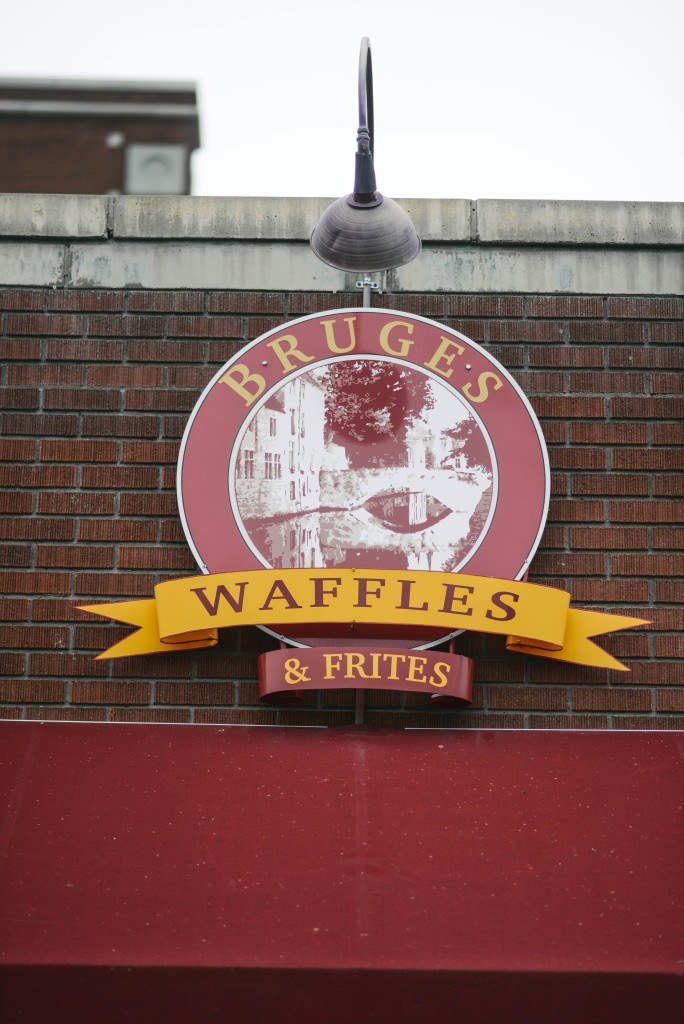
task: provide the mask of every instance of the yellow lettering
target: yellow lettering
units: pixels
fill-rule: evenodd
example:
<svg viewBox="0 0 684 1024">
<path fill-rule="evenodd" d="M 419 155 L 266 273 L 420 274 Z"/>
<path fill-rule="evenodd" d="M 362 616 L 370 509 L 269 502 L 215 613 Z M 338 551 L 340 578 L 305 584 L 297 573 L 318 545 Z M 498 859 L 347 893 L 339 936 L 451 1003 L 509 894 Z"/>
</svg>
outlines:
<svg viewBox="0 0 684 1024">
<path fill-rule="evenodd" d="M 462 356 L 465 352 L 465 348 L 453 339 L 441 335 L 441 342 L 437 349 L 430 360 L 423 364 L 428 368 L 433 370 L 448 379 L 453 373 L 453 368 L 445 369 L 440 368 L 439 364 L 443 361 L 450 367 L 454 359 L 454 354 L 449 351 L 452 347 L 456 349 L 458 355 Z"/>
<path fill-rule="evenodd" d="M 427 662 L 427 658 L 415 656 L 408 656 L 409 665 L 409 669 L 407 677 L 408 682 L 415 683 L 423 683 L 427 682 L 423 670 Z"/>
<path fill-rule="evenodd" d="M 380 332 L 379 341 L 381 348 L 390 355 L 401 357 L 406 357 L 410 348 L 414 344 L 413 340 L 406 338 L 399 338 L 393 340 L 399 344 L 399 349 L 393 347 L 390 343 L 389 334 L 396 327 L 401 327 L 405 329 L 408 334 L 412 334 L 414 330 L 414 325 L 399 320 L 392 321 L 384 325 Z"/>
<path fill-rule="evenodd" d="M 247 406 L 251 405 L 265 390 L 266 382 L 262 375 L 250 373 L 249 367 L 239 362 L 220 378 L 220 382 L 226 384 L 245 400 Z"/>
<path fill-rule="evenodd" d="M 325 668 L 325 672 L 324 679 L 330 679 L 334 678 L 334 674 L 339 670 L 341 663 L 342 655 L 339 653 L 330 653 L 324 654 Z"/>
<path fill-rule="evenodd" d="M 436 675 L 441 681 L 436 681 L 435 676 L 431 676 L 428 681 L 431 686 L 438 688 L 446 686 L 448 681 L 446 677 L 452 668 L 448 663 L 438 662 L 434 664 L 434 668 Z"/>
<path fill-rule="evenodd" d="M 485 371 L 479 375 L 477 383 L 479 390 L 477 395 L 471 394 L 472 383 L 467 384 L 460 390 L 474 403 L 481 403 L 486 401 L 489 396 L 487 381 L 490 380 L 494 382 L 493 387 L 495 391 L 499 390 L 503 385 L 503 383 L 497 374 L 489 371 Z"/>
<path fill-rule="evenodd" d="M 356 317 L 345 317 L 344 320 L 348 325 L 349 341 L 345 348 L 337 344 L 334 334 L 334 326 L 337 322 L 337 319 L 323 320 L 320 322 L 324 328 L 328 347 L 333 354 L 344 354 L 353 351 L 356 346 L 356 339 L 354 326 Z"/>
<path fill-rule="evenodd" d="M 346 667 L 345 678 L 353 678 L 355 674 L 363 678 L 369 678 L 368 674 L 364 671 L 365 655 L 357 653 L 346 653 Z"/>
<path fill-rule="evenodd" d="M 296 367 L 292 362 L 293 357 L 297 359 L 302 363 L 306 363 L 313 361 L 314 357 L 306 355 L 298 349 L 298 341 L 294 335 L 283 335 L 267 343 L 268 347 L 272 349 L 279 359 L 283 368 L 283 373 L 291 372 Z"/>
</svg>

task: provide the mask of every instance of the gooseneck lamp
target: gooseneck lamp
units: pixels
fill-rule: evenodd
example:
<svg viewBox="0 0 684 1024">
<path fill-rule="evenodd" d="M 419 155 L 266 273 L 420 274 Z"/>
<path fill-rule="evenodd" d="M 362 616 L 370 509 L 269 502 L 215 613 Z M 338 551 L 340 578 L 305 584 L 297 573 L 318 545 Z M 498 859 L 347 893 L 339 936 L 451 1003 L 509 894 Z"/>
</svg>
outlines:
<svg viewBox="0 0 684 1024">
<path fill-rule="evenodd" d="M 326 209 L 312 233 L 310 243 L 314 253 L 323 262 L 337 269 L 355 272 L 377 272 L 399 267 L 415 259 L 421 248 L 421 243 L 409 216 L 396 202 L 377 191 L 374 164 L 374 124 L 371 47 L 368 37 L 363 37 L 360 49 L 358 86 L 359 112 L 354 188 L 352 193 L 337 200 Z"/>
</svg>

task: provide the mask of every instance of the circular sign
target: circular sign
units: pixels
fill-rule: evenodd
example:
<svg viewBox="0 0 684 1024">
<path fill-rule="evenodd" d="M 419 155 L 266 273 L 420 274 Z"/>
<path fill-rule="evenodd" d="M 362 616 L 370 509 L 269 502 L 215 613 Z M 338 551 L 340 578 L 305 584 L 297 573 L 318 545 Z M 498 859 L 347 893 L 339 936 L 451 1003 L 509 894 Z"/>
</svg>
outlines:
<svg viewBox="0 0 684 1024">
<path fill-rule="evenodd" d="M 443 324 L 391 310 L 339 309 L 305 317 L 268 332 L 244 348 L 217 373 L 196 404 L 183 437 L 178 466 L 178 497 L 184 532 L 202 571 L 210 574 L 260 568 L 335 568 L 421 570 L 472 574 L 513 580 L 522 579 L 541 537 L 548 509 L 549 467 L 542 433 L 530 404 L 509 373 L 480 346 Z M 288 637 L 274 627 L 267 630 L 290 644 L 315 647 L 333 638 L 355 644 L 399 637 L 392 626 L 356 628 L 344 626 L 288 628 Z M 448 639 L 438 630 L 401 629 L 403 645 L 427 647 Z"/>
</svg>

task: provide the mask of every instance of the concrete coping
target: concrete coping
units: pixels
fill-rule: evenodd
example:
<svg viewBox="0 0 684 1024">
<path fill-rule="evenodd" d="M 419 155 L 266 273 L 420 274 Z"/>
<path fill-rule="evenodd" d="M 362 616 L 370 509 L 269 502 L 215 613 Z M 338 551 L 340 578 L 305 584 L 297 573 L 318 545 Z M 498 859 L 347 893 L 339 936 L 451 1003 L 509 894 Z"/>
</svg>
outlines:
<svg viewBox="0 0 684 1024">
<path fill-rule="evenodd" d="M 149 240 L 308 241 L 316 222 L 332 198 L 146 196 L 108 196 L 15 194 L 0 194 L 0 238 Z M 674 247 L 684 245 L 684 203 L 608 202 L 552 200 L 442 199 L 398 199 L 408 212 L 425 244 L 465 244 L 581 246 Z"/>
</svg>

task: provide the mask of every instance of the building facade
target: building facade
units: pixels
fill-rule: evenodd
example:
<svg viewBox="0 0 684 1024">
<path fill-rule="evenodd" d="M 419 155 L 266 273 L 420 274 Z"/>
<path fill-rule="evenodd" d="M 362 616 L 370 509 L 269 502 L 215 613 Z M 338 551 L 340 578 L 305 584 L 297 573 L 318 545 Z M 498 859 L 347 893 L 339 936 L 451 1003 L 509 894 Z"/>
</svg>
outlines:
<svg viewBox="0 0 684 1024">
<path fill-rule="evenodd" d="M 265 331 L 307 313 L 361 306 L 356 278 L 321 265 L 309 251 L 308 236 L 327 200 L 47 196 L 0 196 L 0 275 L 2 374 L 3 621 L 0 643 L 0 715 L 12 719 L 340 726 L 354 721 L 354 691 L 308 693 L 300 706 L 266 707 L 258 702 L 257 657 L 276 642 L 257 627 L 223 631 L 217 649 L 105 661 L 94 658 L 127 630 L 76 609 L 79 603 L 149 597 L 156 582 L 198 572 L 180 524 L 174 477 L 180 439 L 199 394 L 228 358 Z M 684 204 L 405 200 L 425 246 L 413 264 L 378 277 L 372 304 L 419 314 L 455 328 L 487 349 L 514 375 L 536 411 L 547 441 L 553 476 L 549 519 L 529 580 L 569 590 L 577 606 L 647 618 L 651 624 L 600 640 L 631 671 L 611 672 L 506 653 L 502 638 L 465 633 L 456 650 L 475 658 L 475 700 L 468 710 L 433 706 L 427 696 L 368 690 L 365 721 L 379 726 L 461 729 L 680 729 L 684 723 L 682 545 Z M 321 397 L 314 386 L 295 382 L 278 405 L 264 405 L 242 440 L 238 497 L 248 513 L 294 497 L 307 509 L 344 500 L 348 453 L 323 429 Z M 284 521 L 271 524 L 274 560 L 285 567 L 320 563 L 323 539 L 313 530 L 301 537 Z M 334 471 L 323 477 L 314 470 L 323 453 L 300 450 L 302 410 L 321 421 L 320 442 Z M 425 445 L 418 469 L 437 474 L 448 454 Z M 393 515 L 390 482 L 386 485 L 384 514 Z"/>
</svg>

